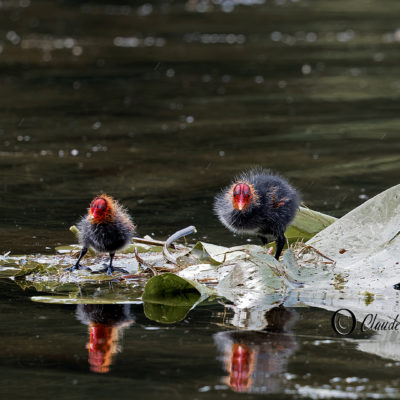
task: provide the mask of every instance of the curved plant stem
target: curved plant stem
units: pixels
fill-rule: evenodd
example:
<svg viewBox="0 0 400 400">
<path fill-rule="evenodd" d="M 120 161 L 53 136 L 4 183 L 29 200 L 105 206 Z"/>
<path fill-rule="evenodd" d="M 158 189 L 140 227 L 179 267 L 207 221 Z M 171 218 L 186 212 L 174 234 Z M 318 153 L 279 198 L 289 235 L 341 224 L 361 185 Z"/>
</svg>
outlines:
<svg viewBox="0 0 400 400">
<path fill-rule="evenodd" d="M 197 232 L 195 227 L 194 226 L 190 226 L 188 227 L 180 230 L 176 232 L 168 238 L 163 247 L 163 254 L 166 259 L 170 262 L 176 265 L 178 263 L 177 262 L 176 258 L 169 253 L 168 248 L 173 242 L 181 238 L 194 233 Z"/>
</svg>

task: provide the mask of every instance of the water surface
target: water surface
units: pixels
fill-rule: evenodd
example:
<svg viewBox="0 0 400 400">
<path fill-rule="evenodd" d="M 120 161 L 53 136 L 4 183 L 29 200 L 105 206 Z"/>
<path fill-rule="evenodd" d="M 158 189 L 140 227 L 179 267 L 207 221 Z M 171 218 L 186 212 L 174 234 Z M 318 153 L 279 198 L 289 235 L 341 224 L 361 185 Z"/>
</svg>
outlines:
<svg viewBox="0 0 400 400">
<path fill-rule="evenodd" d="M 397 183 L 400 164 L 399 104 L 400 96 L 398 1 L 356 0 L 351 2 L 322 0 L 228 1 L 108 2 L 0 0 L 0 173 L 1 252 L 20 254 L 54 252 L 54 246 L 75 241 L 67 228 L 83 214 L 93 196 L 104 190 L 122 201 L 132 212 L 140 234 L 163 238 L 186 225 L 195 224 L 199 232 L 193 241 L 201 239 L 225 245 L 239 244 L 249 238 L 234 237 L 219 224 L 212 211 L 213 196 L 241 170 L 257 164 L 275 170 L 289 179 L 300 191 L 307 206 L 339 217 L 374 195 Z M 216 398 L 235 397 L 235 389 L 270 393 L 272 397 L 325 396 L 388 396 L 398 389 L 397 355 L 387 358 L 359 350 L 359 342 L 337 338 L 330 326 L 331 312 L 311 308 L 291 310 L 286 333 L 255 333 L 241 339 L 230 336 L 234 327 L 222 319 L 224 307 L 213 303 L 195 310 L 182 322 L 166 326 L 146 319 L 140 304 L 130 306 L 131 323 L 118 342 L 124 350 L 114 355 L 108 375 L 91 371 L 88 361 L 88 326 L 76 318 L 75 306 L 39 305 L 28 300 L 34 290 L 21 291 L 10 281 L 2 281 L 2 391 L 17 398 L 72 397 L 83 398 L 119 396 L 124 397 Z M 247 348 L 253 373 L 252 384 L 227 383 L 232 348 L 242 339 Z"/>
</svg>

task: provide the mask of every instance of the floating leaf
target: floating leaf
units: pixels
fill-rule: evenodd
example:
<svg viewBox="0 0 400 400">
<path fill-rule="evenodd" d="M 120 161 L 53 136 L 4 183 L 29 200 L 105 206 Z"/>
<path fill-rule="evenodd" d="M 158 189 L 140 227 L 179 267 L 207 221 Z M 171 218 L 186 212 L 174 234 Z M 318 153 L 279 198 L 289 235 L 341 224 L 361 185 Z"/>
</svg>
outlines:
<svg viewBox="0 0 400 400">
<path fill-rule="evenodd" d="M 226 257 L 226 253 L 229 249 L 225 247 L 212 244 L 203 242 L 197 242 L 191 251 L 191 254 L 195 256 L 199 261 L 207 261 L 217 265 L 222 263 Z"/>
<path fill-rule="evenodd" d="M 304 207 L 300 207 L 298 211 L 294 220 L 288 228 L 285 233 L 290 242 L 297 240 L 303 239 L 307 240 L 311 238 L 319 232 L 323 230 L 336 221 L 337 219 L 333 217 Z"/>
<path fill-rule="evenodd" d="M 145 309 L 151 318 L 161 321 L 175 321 L 185 315 L 195 305 L 209 296 L 223 296 L 244 307 L 265 302 L 268 296 L 272 299 L 279 297 L 285 290 L 296 285 L 301 280 L 296 262 L 288 263 L 279 263 L 270 255 L 265 246 L 249 245 L 237 246 L 229 248 L 199 241 L 193 248 L 176 245 L 173 256 L 177 261 L 177 266 L 166 263 L 165 257 L 162 252 L 164 243 L 148 237 L 143 239 L 138 238 L 123 251 L 117 254 L 115 261 L 119 266 L 129 270 L 133 278 L 147 275 L 140 275 L 136 258 L 132 252 L 136 249 L 141 252 L 140 259 L 152 268 L 153 273 L 170 269 L 176 270 L 176 274 L 167 273 L 154 277 L 147 282 L 143 294 L 143 300 L 146 304 Z M 29 256 L 17 258 L 7 256 L 0 271 L 5 276 L 15 277 L 22 288 L 33 287 L 39 291 L 52 294 L 43 296 L 36 296 L 34 301 L 69 303 L 110 303 L 137 301 L 137 291 L 124 293 L 120 296 L 116 293 L 107 291 L 108 282 L 119 276 L 93 275 L 85 271 L 66 272 L 65 268 L 74 264 L 81 247 L 77 245 L 57 247 L 59 254 L 51 256 Z M 302 209 L 293 226 L 297 229 L 297 235 L 304 233 L 308 236 L 332 222 L 332 218 L 322 214 Z M 85 258 L 84 263 L 96 271 L 103 259 L 101 254 Z M 97 292 L 89 293 L 84 291 L 93 284 L 97 285 Z M 134 280 L 129 285 L 140 289 L 141 285 Z M 76 227 L 70 227 L 73 234 L 80 235 Z M 112 285 L 120 291 L 123 287 Z M 169 307 L 179 307 L 175 311 Z"/>
<path fill-rule="evenodd" d="M 367 201 L 318 234 L 307 243 L 313 246 L 336 262 L 334 268 L 336 272 L 347 276 L 345 287 L 364 292 L 368 290 L 372 293 L 378 289 L 391 289 L 394 284 L 400 282 L 400 185 L 397 185 Z M 342 249 L 348 250 L 343 253 Z"/>
<path fill-rule="evenodd" d="M 265 248 L 252 245 L 246 252 L 246 258 L 237 261 L 231 270 L 219 283 L 217 287 L 217 293 L 232 301 L 238 308 L 242 308 L 253 307 L 259 304 L 265 303 L 266 297 L 278 295 L 279 296 L 284 286 L 284 282 L 279 270 L 279 262 L 265 251 Z"/>
<path fill-rule="evenodd" d="M 43 291 L 49 293 L 45 295 L 33 296 L 31 299 L 36 302 L 59 304 L 114 304 L 137 303 L 141 303 L 141 295 L 143 290 L 143 286 L 139 284 L 135 286 L 122 283 L 110 282 L 105 285 L 100 283 L 87 282 L 84 286 L 79 286 L 71 284 L 58 285 L 54 291 L 52 287 L 43 286 L 39 291 Z"/>
</svg>

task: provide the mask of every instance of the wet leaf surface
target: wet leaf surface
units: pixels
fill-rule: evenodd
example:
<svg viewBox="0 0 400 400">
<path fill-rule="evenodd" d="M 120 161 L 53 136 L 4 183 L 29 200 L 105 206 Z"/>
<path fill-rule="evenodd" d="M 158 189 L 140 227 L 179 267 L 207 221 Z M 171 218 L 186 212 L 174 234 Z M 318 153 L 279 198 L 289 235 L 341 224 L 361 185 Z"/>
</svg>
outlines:
<svg viewBox="0 0 400 400">
<path fill-rule="evenodd" d="M 298 242 L 286 251 L 280 261 L 271 256 L 266 247 L 249 244 L 230 248 L 200 241 L 192 247 L 179 245 L 173 252 L 177 260 L 177 264 L 170 264 L 163 253 L 161 245 L 153 246 L 150 238 L 145 238 L 149 243 L 132 243 L 131 248 L 140 247 L 140 259 L 152 268 L 152 273 L 139 264 L 134 253 L 128 252 L 119 254 L 116 258 L 116 264 L 129 270 L 129 275 L 94 275 L 87 271 L 67 272 L 65 268 L 75 263 L 78 248 L 74 246 L 59 248 L 57 255 L 21 256 L 2 255 L 1 271 L 2 277 L 10 277 L 23 288 L 33 288 L 44 294 L 32 297 L 33 301 L 66 304 L 113 304 L 143 302 L 146 315 L 154 321 L 172 323 L 183 319 L 191 309 L 206 299 L 216 297 L 228 301 L 239 314 L 245 310 L 250 315 L 257 315 L 280 304 L 290 307 L 314 306 L 332 310 L 340 308 L 352 308 L 357 321 L 362 321 L 368 313 L 377 312 L 389 319 L 397 293 L 392 286 L 400 275 L 400 269 L 398 265 L 400 213 L 399 207 L 400 189 L 400 184 L 369 200 L 339 220 L 302 208 L 296 224 L 297 232 L 305 232 L 306 237 L 321 228 L 320 232 L 306 243 Z M 258 317 L 248 319 L 246 329 L 259 329 L 262 325 Z M 91 268 L 95 271 L 104 257 L 97 256 L 90 258 Z"/>
<path fill-rule="evenodd" d="M 227 282 L 231 282 L 232 287 L 251 281 L 257 274 L 257 278 L 249 287 L 249 291 L 262 289 L 262 293 L 280 291 L 282 280 L 279 273 L 279 265 L 264 247 L 253 245 L 238 246 L 230 248 L 200 241 L 192 247 L 180 245 L 175 246 L 174 255 L 177 259 L 177 265 L 170 264 L 163 254 L 162 242 L 156 241 L 149 236 L 132 243 L 116 255 L 115 264 L 129 271 L 126 279 L 127 283 L 132 282 L 143 287 L 149 276 L 148 269 L 140 265 L 135 255 L 135 249 L 140 253 L 140 257 L 146 264 L 155 268 L 162 272 L 175 271 L 180 277 L 177 282 L 183 278 L 200 293 L 203 299 L 211 295 L 227 296 L 234 299 L 235 295 L 229 291 Z M 68 246 L 57 246 L 57 255 L 35 255 L 21 256 L 3 255 L 1 261 L 0 276 L 12 278 L 23 288 L 32 287 L 39 291 L 58 293 L 64 293 L 67 286 L 72 292 L 86 285 L 100 285 L 116 281 L 126 280 L 120 272 L 110 277 L 105 274 L 95 275 L 83 270 L 69 272 L 64 269 L 74 265 L 80 251 L 80 245 L 70 245 Z M 333 222 L 334 218 L 307 209 L 301 208 L 294 224 L 297 234 L 305 234 L 304 239 Z M 101 302 L 101 296 L 94 297 L 85 295 L 80 299 L 64 297 L 40 297 L 40 301 L 67 303 Z M 90 248 L 90 254 L 86 256 L 82 264 L 89 267 L 94 271 L 101 268 L 103 262 L 107 261 L 107 255 L 98 255 Z M 103 303 L 125 301 L 115 296 L 104 295 Z M 79 233 L 74 225 L 70 230 L 75 236 Z M 174 301 L 170 291 L 169 301 Z M 132 298 L 136 298 L 135 290 Z M 155 279 L 165 279 L 159 276 Z M 257 282 L 257 288 L 253 283 Z M 240 278 L 243 282 L 239 283 Z"/>
</svg>

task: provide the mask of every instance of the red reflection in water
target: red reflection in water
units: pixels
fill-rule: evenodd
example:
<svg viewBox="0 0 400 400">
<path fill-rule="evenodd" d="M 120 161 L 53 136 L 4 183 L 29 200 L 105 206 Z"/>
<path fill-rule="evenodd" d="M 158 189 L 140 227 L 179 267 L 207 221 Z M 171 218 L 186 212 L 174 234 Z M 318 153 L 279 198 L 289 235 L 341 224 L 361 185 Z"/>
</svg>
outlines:
<svg viewBox="0 0 400 400">
<path fill-rule="evenodd" d="M 220 332 L 214 335 L 214 339 L 222 356 L 225 370 L 229 374 L 223 377 L 223 381 L 235 392 L 260 393 L 277 393 L 281 392 L 282 376 L 288 371 L 288 360 L 298 349 L 294 336 L 290 332 L 297 319 L 296 312 L 288 311 L 282 307 L 276 307 L 264 313 L 266 325 L 263 330 L 255 331 L 247 330 Z"/>
<path fill-rule="evenodd" d="M 134 321 L 130 314 L 130 310 L 129 305 L 78 305 L 76 315 L 81 322 L 89 326 L 89 342 L 86 346 L 88 350 L 88 360 L 91 371 L 98 373 L 109 373 L 111 365 L 113 361 L 113 357 L 116 353 L 121 351 L 120 342 L 122 338 L 124 329 L 130 326 Z"/>
<path fill-rule="evenodd" d="M 252 352 L 244 344 L 238 343 L 234 343 L 232 346 L 232 355 L 231 359 L 230 366 L 228 366 L 229 376 L 229 386 L 233 388 L 236 392 L 247 392 L 251 384 L 251 378 L 250 376 L 253 368 L 253 364 L 254 358 Z"/>
<path fill-rule="evenodd" d="M 112 362 L 112 356 L 117 352 L 118 332 L 118 328 L 116 328 L 111 325 L 95 324 L 91 324 L 89 329 L 90 335 L 90 341 L 87 346 L 89 353 L 88 361 L 93 372 L 102 373 L 108 373 Z"/>
</svg>

